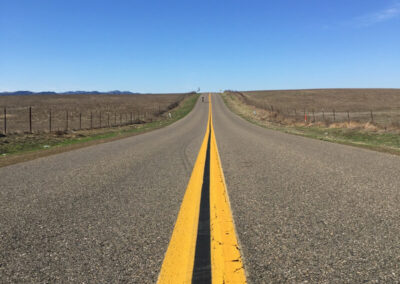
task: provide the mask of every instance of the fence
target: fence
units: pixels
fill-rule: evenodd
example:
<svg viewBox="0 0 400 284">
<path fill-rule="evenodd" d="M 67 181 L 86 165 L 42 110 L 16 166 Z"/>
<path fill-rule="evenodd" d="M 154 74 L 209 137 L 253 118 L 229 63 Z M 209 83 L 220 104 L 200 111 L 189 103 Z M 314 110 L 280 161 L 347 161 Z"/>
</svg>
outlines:
<svg viewBox="0 0 400 284">
<path fill-rule="evenodd" d="M 335 108 L 329 109 L 319 109 L 299 107 L 300 108 L 287 108 L 283 103 L 279 105 L 273 105 L 261 100 L 253 100 L 241 93 L 236 93 L 238 97 L 247 104 L 268 111 L 272 117 L 278 120 L 287 119 L 293 122 L 316 123 L 323 123 L 327 125 L 334 123 L 348 123 L 352 122 L 361 123 L 372 123 L 377 126 L 385 128 L 391 127 L 400 128 L 400 107 L 396 107 L 388 106 L 389 109 L 349 110 L 344 107 L 340 109 Z"/>
<path fill-rule="evenodd" d="M 70 110 L 63 110 L 59 108 L 53 108 L 45 109 L 38 107 L 2 107 L 0 115 L 0 133 L 25 133 L 48 132 L 65 131 L 104 128 L 121 126 L 148 122 L 158 117 L 164 112 L 171 108 L 171 106 L 161 109 L 160 105 L 151 108 L 137 109 L 130 111 L 123 110 L 95 109 L 81 112 Z"/>
</svg>

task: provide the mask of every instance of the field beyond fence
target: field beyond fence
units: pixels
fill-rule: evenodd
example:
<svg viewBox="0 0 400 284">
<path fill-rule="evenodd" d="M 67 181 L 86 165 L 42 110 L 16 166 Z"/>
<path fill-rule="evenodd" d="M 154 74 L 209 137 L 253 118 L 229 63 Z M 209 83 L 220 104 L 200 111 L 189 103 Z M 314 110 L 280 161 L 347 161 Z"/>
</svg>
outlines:
<svg viewBox="0 0 400 284">
<path fill-rule="evenodd" d="M 150 122 L 156 119 L 175 107 L 184 99 L 187 94 L 174 94 L 124 95 L 39 95 L 17 96 L 0 96 L 0 133 L 9 134 L 35 133 L 46 132 L 53 132 L 112 127 Z"/>
<path fill-rule="evenodd" d="M 400 128 L 400 89 L 316 89 L 314 90 L 297 90 L 240 92 L 228 91 L 233 95 L 245 103 L 267 111 L 269 112 L 271 120 L 286 123 L 322 124 L 326 126 L 343 123 L 358 125 L 364 124 L 368 124 L 372 127 L 387 128 Z"/>
</svg>

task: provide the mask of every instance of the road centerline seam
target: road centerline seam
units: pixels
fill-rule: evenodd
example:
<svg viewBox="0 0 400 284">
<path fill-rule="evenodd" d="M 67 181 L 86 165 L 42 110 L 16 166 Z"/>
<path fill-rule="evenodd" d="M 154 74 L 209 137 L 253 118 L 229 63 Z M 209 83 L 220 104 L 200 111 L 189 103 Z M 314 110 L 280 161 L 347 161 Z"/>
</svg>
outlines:
<svg viewBox="0 0 400 284">
<path fill-rule="evenodd" d="M 212 115 L 211 95 L 209 95 L 209 111 L 207 129 L 186 191 L 160 272 L 158 283 L 246 283 L 246 278 L 232 215 L 227 191 L 213 126 Z"/>
</svg>

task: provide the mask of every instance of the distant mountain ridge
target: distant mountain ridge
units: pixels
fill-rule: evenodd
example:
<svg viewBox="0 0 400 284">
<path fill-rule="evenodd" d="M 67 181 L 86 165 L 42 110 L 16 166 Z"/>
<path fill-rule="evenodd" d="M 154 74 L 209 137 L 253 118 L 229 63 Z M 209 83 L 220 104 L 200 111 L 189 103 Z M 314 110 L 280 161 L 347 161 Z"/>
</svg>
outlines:
<svg viewBox="0 0 400 284">
<path fill-rule="evenodd" d="M 107 92 L 91 91 L 75 91 L 59 92 L 47 91 L 39 92 L 25 91 L 5 92 L 0 92 L 0 96 L 4 96 L 15 95 L 13 96 L 24 95 L 77 95 L 81 94 L 88 95 L 95 94 L 93 95 L 102 94 L 106 94 L 110 95 L 110 94 L 114 95 L 131 94 L 141 94 L 139 93 L 135 93 L 128 91 L 124 91 L 114 90 L 112 91 Z"/>
</svg>

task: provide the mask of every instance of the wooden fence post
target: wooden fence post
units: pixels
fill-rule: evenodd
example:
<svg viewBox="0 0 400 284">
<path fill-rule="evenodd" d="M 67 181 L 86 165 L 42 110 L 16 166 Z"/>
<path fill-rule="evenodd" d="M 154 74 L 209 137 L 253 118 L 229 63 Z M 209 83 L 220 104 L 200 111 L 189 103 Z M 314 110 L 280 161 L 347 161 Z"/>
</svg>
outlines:
<svg viewBox="0 0 400 284">
<path fill-rule="evenodd" d="M 4 134 L 7 134 L 7 114 L 6 107 L 4 107 Z"/>
<path fill-rule="evenodd" d="M 102 126 L 102 120 L 101 111 L 99 111 L 99 119 L 100 129 Z"/>
<path fill-rule="evenodd" d="M 82 114 L 80 111 L 79 116 L 79 128 L 81 131 L 82 127 Z"/>
<path fill-rule="evenodd" d="M 117 122 L 116 118 L 116 114 L 117 115 L 115 111 L 114 116 L 114 126 L 118 125 L 117 124 L 116 120 Z"/>
<path fill-rule="evenodd" d="M 131 112 L 130 115 L 130 124 L 133 124 L 133 112 Z"/>
<path fill-rule="evenodd" d="M 110 114 L 108 111 L 107 116 L 107 126 L 110 127 Z"/>
<path fill-rule="evenodd" d="M 69 116 L 68 111 L 67 109 L 66 114 L 66 131 L 68 131 L 68 121 L 69 117 L 67 116 Z"/>
<path fill-rule="evenodd" d="M 29 132 L 32 133 L 32 108 L 30 105 L 29 110 Z"/>
<path fill-rule="evenodd" d="M 333 119 L 335 122 L 336 118 L 335 113 L 335 109 L 333 109 Z"/>
<path fill-rule="evenodd" d="M 349 124 L 350 122 L 350 118 L 349 111 L 347 111 L 348 121 Z"/>
<path fill-rule="evenodd" d="M 296 122 L 297 120 L 297 113 L 296 109 L 294 109 L 295 117 Z"/>
<path fill-rule="evenodd" d="M 90 129 L 93 129 L 93 114 L 91 110 L 90 115 Z"/>
<path fill-rule="evenodd" d="M 374 122 L 373 111 L 372 110 L 370 112 L 371 120 L 372 124 Z"/>
<path fill-rule="evenodd" d="M 312 112 L 313 116 L 313 121 L 315 124 L 316 119 L 315 121 L 315 113 L 313 108 Z"/>
<path fill-rule="evenodd" d="M 51 133 L 52 129 L 52 112 L 50 108 L 49 113 L 49 133 Z"/>
</svg>

